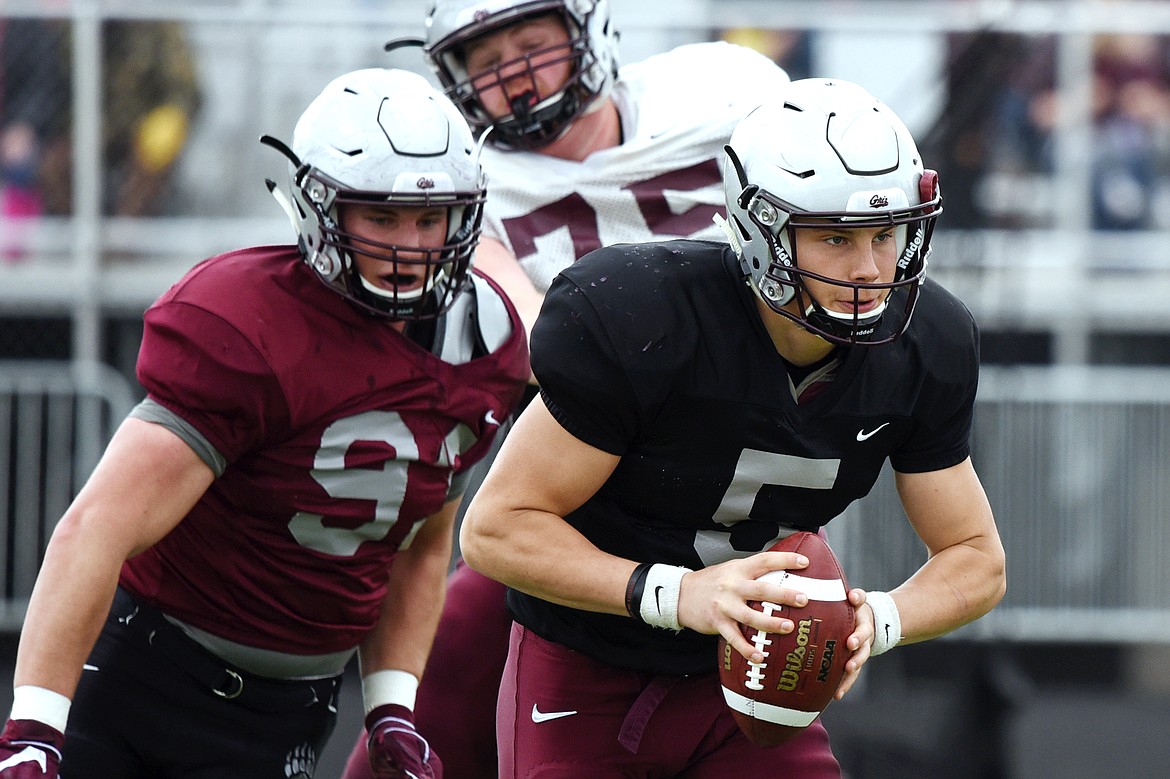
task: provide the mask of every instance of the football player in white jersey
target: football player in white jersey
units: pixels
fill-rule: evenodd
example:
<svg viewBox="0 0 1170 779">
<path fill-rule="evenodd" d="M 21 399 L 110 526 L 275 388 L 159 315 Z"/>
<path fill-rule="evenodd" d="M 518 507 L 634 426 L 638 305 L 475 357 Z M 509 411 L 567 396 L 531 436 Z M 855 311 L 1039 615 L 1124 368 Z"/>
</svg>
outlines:
<svg viewBox="0 0 1170 779">
<path fill-rule="evenodd" d="M 784 70 L 753 49 L 722 42 L 691 44 L 619 68 L 618 38 L 607 0 L 434 0 L 426 20 L 426 39 L 390 42 L 388 49 L 406 43 L 421 44 L 442 85 L 478 133 L 489 132 L 482 158 L 489 181 L 483 233 L 474 264 L 504 288 L 530 330 L 552 278 L 582 255 L 603 245 L 683 238 L 720 239 L 713 217 L 724 212 L 719 161 L 737 120 L 790 81 Z M 510 618 L 504 604 L 504 587 L 459 563 L 450 580 L 447 602 L 415 714 L 440 726 L 428 734 L 449 775 L 467 779 L 495 778 L 495 701 L 507 652 Z M 371 778 L 360 737 L 348 764 L 345 779 Z"/>
<path fill-rule="evenodd" d="M 686 45 L 622 68 L 607 92 L 599 92 L 591 112 L 570 121 L 542 147 L 528 151 L 511 151 L 499 147 L 508 140 L 498 126 L 493 131 L 483 157 L 491 175 L 491 195 L 485 217 L 485 237 L 476 257 L 477 267 L 500 280 L 529 323 L 534 319 L 545 291 L 556 274 L 572 261 L 599 246 L 675 237 L 716 238 L 713 216 L 723 211 L 717 160 L 738 117 L 787 83 L 787 74 L 764 56 L 750 49 L 723 42 Z M 470 63 L 499 57 L 489 41 L 471 50 Z M 529 26 L 548 25 L 551 37 L 561 28 L 552 17 Z M 510 81 L 485 90 L 485 101 L 492 93 L 513 89 Z M 494 71 L 506 78 L 508 67 L 495 66 Z M 726 79 L 728 73 L 744 74 L 742 78 Z"/>
</svg>

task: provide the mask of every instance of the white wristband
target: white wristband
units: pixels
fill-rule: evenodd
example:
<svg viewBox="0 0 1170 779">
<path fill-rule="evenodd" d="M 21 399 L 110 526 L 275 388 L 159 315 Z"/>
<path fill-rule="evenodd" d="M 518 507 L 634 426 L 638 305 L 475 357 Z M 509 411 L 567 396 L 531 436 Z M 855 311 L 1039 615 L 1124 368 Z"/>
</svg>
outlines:
<svg viewBox="0 0 1170 779">
<path fill-rule="evenodd" d="M 875 624 L 874 628 L 875 633 L 870 652 L 871 657 L 880 655 L 897 645 L 903 639 L 900 617 L 897 607 L 893 599 L 887 592 L 879 591 L 868 591 L 867 596 L 867 602 L 870 606 L 873 613 Z"/>
<path fill-rule="evenodd" d="M 682 579 L 686 574 L 691 573 L 691 569 L 663 564 L 654 564 L 648 571 L 639 607 L 639 613 L 644 622 L 652 626 L 672 630 L 677 632 L 682 629 L 678 621 L 678 606 Z"/>
<path fill-rule="evenodd" d="M 50 726 L 62 733 L 65 732 L 71 701 L 68 697 L 48 689 L 30 685 L 24 685 L 14 688 L 12 706 L 10 716 L 10 720 L 35 720 Z"/>
<path fill-rule="evenodd" d="M 400 670 L 381 670 L 362 677 L 362 688 L 365 714 L 367 715 L 378 706 L 390 704 L 401 705 L 413 711 L 420 679 L 411 673 Z"/>
</svg>

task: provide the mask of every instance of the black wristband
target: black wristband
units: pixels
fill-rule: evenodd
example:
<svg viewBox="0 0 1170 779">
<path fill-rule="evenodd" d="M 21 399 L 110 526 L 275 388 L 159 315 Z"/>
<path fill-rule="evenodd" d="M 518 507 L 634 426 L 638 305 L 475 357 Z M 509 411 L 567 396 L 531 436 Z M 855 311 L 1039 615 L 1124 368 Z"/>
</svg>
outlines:
<svg viewBox="0 0 1170 779">
<path fill-rule="evenodd" d="M 640 605 L 649 571 L 654 563 L 643 562 L 636 566 L 631 575 L 626 588 L 625 601 L 627 612 L 636 620 L 644 623 L 640 610 Z"/>
</svg>

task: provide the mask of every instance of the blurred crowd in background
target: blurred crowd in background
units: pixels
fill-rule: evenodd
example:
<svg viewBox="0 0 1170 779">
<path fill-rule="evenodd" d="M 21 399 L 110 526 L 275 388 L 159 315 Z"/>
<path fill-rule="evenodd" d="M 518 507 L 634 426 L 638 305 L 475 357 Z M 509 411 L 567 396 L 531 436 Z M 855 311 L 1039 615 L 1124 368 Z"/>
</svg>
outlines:
<svg viewBox="0 0 1170 779">
<path fill-rule="evenodd" d="M 1053 216 L 1054 129 L 1062 119 L 1061 94 L 1056 88 L 1057 53 L 1055 36 L 986 32 L 947 35 L 943 107 L 932 127 L 918 130 L 927 160 L 939 169 L 946 186 L 948 228 L 1051 227 Z M 106 20 L 102 26 L 101 213 L 116 216 L 181 215 L 190 204 L 172 175 L 192 132 L 197 132 L 205 86 L 200 75 L 204 69 L 181 21 Z M 1170 226 L 1170 36 L 1150 34 L 1102 34 L 1094 36 L 1091 92 L 1092 140 L 1092 228 L 1104 230 L 1141 230 Z M 13 236 L 20 220 L 43 215 L 67 215 L 71 212 L 72 44 L 69 19 L 0 17 L 0 207 L 10 262 L 24 256 Z M 735 41 L 768 53 L 795 77 L 813 75 L 812 31 L 754 28 L 711 30 L 711 37 Z"/>
<path fill-rule="evenodd" d="M 669 19 L 638 0 L 613 0 L 625 63 L 695 40 L 725 39 L 763 51 L 796 78 L 827 74 L 863 83 L 908 120 L 929 166 L 939 170 L 946 205 L 931 269 L 966 301 L 984 325 L 984 359 L 993 363 L 1170 363 L 1170 328 L 1155 302 L 1170 293 L 1170 267 L 1160 235 L 1170 227 L 1170 15 L 1153 15 L 1145 25 L 1124 18 L 1162 5 L 1084 0 L 1003 2 L 994 17 L 976 18 L 986 3 L 938 0 L 938 19 L 920 14 L 931 3 L 871 2 L 840 13 L 835 3 L 767 3 L 776 11 L 758 22 L 749 0 L 680 0 Z M 420 33 L 427 0 L 351 0 L 324 8 L 297 0 L 245 0 L 188 4 L 125 5 L 88 18 L 57 2 L 26 0 L 32 15 L 0 11 L 0 358 L 100 358 L 130 375 L 141 310 L 193 261 L 239 244 L 288 241 L 287 225 L 262 182 L 285 175 L 282 160 L 256 143 L 262 133 L 288 133 L 300 105 L 332 75 L 365 66 L 405 67 L 433 78 L 419 53 L 382 51 L 386 40 Z M 1130 306 L 1131 289 L 1099 284 L 1100 270 L 1148 274 L 1130 281 L 1148 294 Z M 1045 293 L 1020 298 L 1020 288 L 1046 286 Z M 60 279 L 85 280 L 71 288 Z"/>
<path fill-rule="evenodd" d="M 179 193 L 174 190 L 171 174 L 187 140 L 191 123 L 197 119 L 202 97 L 197 64 L 179 22 L 107 21 L 102 28 L 102 96 L 101 147 L 103 172 L 102 214 L 120 216 L 153 216 L 176 212 Z M 72 214 L 73 148 L 72 34 L 68 19 L 0 18 L 0 214 L 6 223 L 5 233 L 14 230 L 13 222 L 43 215 L 60 216 Z M 9 261 L 23 258 L 20 245 L 10 240 L 5 252 Z"/>
<path fill-rule="evenodd" d="M 1061 95 L 1056 88 L 1056 54 L 1054 38 L 984 33 L 951 37 L 947 78 L 948 101 L 943 117 L 930 138 L 930 155 L 948 174 L 948 223 L 956 227 L 1012 227 L 1051 226 L 1051 216 L 1043 206 L 1054 199 L 1044 185 L 1055 166 L 1054 131 L 1061 118 Z M 1092 39 L 1093 69 L 1089 89 L 1093 157 L 1091 175 L 1092 229 L 1129 230 L 1166 227 L 1170 205 L 1167 173 L 1170 160 L 1170 38 L 1149 34 L 1099 34 Z"/>
</svg>

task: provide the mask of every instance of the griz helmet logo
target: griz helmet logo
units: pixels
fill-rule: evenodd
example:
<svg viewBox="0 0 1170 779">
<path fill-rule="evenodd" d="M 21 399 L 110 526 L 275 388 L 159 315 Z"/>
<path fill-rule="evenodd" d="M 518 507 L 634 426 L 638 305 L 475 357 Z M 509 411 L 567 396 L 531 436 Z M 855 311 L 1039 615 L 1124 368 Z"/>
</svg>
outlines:
<svg viewBox="0 0 1170 779">
<path fill-rule="evenodd" d="M 888 198 L 880 194 L 874 194 L 869 201 L 870 208 L 880 209 L 888 207 L 889 203 Z"/>
<path fill-rule="evenodd" d="M 426 177 L 420 177 L 416 183 L 416 187 L 421 190 L 430 189 L 436 187 L 435 182 L 433 179 Z"/>
</svg>

